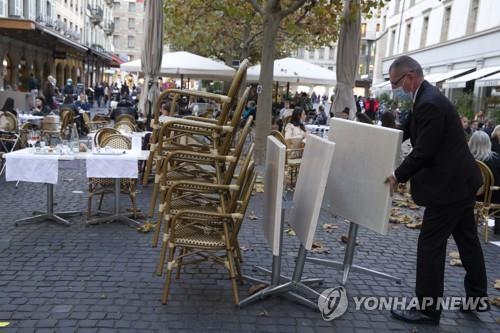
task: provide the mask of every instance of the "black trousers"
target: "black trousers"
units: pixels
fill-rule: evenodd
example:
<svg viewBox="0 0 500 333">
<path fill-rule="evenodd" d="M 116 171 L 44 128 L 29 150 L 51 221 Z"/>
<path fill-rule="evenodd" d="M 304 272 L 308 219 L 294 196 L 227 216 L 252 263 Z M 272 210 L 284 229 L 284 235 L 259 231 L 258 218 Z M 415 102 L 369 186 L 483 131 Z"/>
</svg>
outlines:
<svg viewBox="0 0 500 333">
<path fill-rule="evenodd" d="M 487 296 L 487 279 L 483 253 L 477 233 L 477 228 L 474 217 L 474 203 L 472 199 L 452 205 L 437 207 L 426 207 L 424 214 L 422 228 L 418 239 L 416 283 L 416 294 L 417 298 L 430 297 L 435 298 L 434 305 L 436 304 L 436 298 L 443 296 L 446 253 L 448 239 L 452 234 L 459 250 L 462 263 L 466 271 L 464 282 L 466 297 L 482 297 Z M 460 295 L 448 295 L 452 296 L 462 296 Z"/>
</svg>

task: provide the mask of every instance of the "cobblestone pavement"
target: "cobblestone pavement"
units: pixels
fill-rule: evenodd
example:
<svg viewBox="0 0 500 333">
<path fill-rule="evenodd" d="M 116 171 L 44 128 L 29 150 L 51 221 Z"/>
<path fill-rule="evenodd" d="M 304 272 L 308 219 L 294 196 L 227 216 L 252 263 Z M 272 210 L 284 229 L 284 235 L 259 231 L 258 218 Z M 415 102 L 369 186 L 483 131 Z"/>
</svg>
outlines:
<svg viewBox="0 0 500 333">
<path fill-rule="evenodd" d="M 279 297 L 272 298 L 238 310 L 233 304 L 230 283 L 224 268 L 208 263 L 186 268 L 180 279 L 173 281 L 169 303 L 165 306 L 161 304 L 160 297 L 164 279 L 153 274 L 159 251 L 150 247 L 151 234 L 143 234 L 119 223 L 85 227 L 83 217 L 72 218 L 72 227 L 66 227 L 47 222 L 14 228 L 14 220 L 31 215 L 32 210 L 45 208 L 45 188 L 42 184 L 21 183 L 16 190 L 15 183 L 5 183 L 3 176 L 0 185 L 0 322 L 9 322 L 0 332 L 266 332 L 466 332 L 498 332 L 500 312 L 495 306 L 489 313 L 467 314 L 459 312 L 444 312 L 439 327 L 409 325 L 391 319 L 388 311 L 355 310 L 354 302 L 350 302 L 348 312 L 332 322 L 324 321 L 318 313 Z M 416 243 L 418 232 L 398 225 L 392 227 L 388 236 L 383 236 L 361 229 L 355 260 L 357 264 L 381 270 L 405 279 L 401 286 L 382 279 L 352 273 L 346 288 L 351 301 L 351 296 L 412 296 L 415 280 Z M 86 182 L 83 162 L 63 162 L 61 167 L 59 185 L 55 187 L 57 207 L 65 210 L 86 209 Z M 256 264 L 270 267 L 271 253 L 266 244 L 260 227 L 261 219 L 253 220 L 246 219 L 241 234 L 241 245 L 245 247 L 243 268 L 247 274 L 255 275 L 251 268 Z M 341 235 L 347 233 L 347 224 L 322 212 L 316 239 L 329 247 L 329 254 L 315 254 L 319 257 L 343 260 L 344 245 L 340 240 Z M 489 296 L 500 296 L 500 291 L 493 289 L 494 279 L 500 279 L 500 247 L 489 244 L 484 246 L 489 282 Z M 462 296 L 464 271 L 462 267 L 454 267 L 446 263 L 446 296 Z M 339 285 L 341 275 L 336 270 L 307 264 L 304 275 L 325 278 L 322 289 Z M 284 257 L 284 272 L 290 274 L 293 268 L 292 255 L 296 254 L 298 243 L 294 236 L 285 235 Z M 249 211 L 262 215 L 262 194 L 253 197 Z M 140 208 L 146 210 L 151 187 L 146 187 L 139 194 Z M 333 223 L 339 227 L 333 233 L 325 233 L 321 226 L 325 223 Z M 248 295 L 249 284 L 240 287 L 241 298 Z M 450 240 L 448 251 L 456 250 L 454 242 Z M 111 208 L 113 196 L 109 196 L 105 204 Z M 128 203 L 124 197 L 121 204 Z"/>
</svg>

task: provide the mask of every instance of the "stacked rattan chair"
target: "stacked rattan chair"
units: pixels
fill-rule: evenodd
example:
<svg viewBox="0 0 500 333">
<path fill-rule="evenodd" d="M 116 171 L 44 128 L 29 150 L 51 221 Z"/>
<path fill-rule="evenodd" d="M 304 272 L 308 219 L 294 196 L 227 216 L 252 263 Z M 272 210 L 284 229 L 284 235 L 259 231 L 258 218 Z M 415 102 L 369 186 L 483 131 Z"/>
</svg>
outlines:
<svg viewBox="0 0 500 333">
<path fill-rule="evenodd" d="M 286 146 L 285 165 L 286 173 L 290 179 L 290 185 L 292 188 L 296 186 L 295 185 L 298 174 L 302 160 L 302 155 L 305 148 L 292 148 L 292 145 L 287 141 L 282 133 L 278 131 L 274 130 L 270 134 L 280 141 L 280 142 Z"/>
<path fill-rule="evenodd" d="M 151 202 L 150 217 L 157 211 L 156 227 L 153 238 L 154 248 L 161 241 L 160 256 L 156 272 L 159 276 L 166 270 L 166 277 L 162 299 L 163 304 L 167 303 L 172 274 L 175 269 L 178 279 L 183 266 L 209 260 L 222 264 L 229 271 L 235 303 L 239 302 L 237 282 L 242 279 L 240 267 L 241 257 L 238 241 L 238 235 L 252 191 L 255 178 L 253 156 L 254 144 L 245 144 L 250 131 L 253 119 L 249 117 L 243 127 L 239 126 L 241 117 L 249 92 L 249 87 L 237 98 L 242 78 L 245 74 L 247 65 L 246 60 L 235 77 L 227 96 L 210 94 L 211 99 L 222 102 L 222 111 L 218 118 L 183 117 L 167 119 L 162 126 L 157 126 L 151 150 L 154 155 L 151 164 L 155 163 L 155 185 Z M 192 95 L 189 91 L 170 90 L 165 96 L 172 94 L 172 111 L 180 95 Z M 195 97 L 199 92 L 192 92 Z"/>
</svg>

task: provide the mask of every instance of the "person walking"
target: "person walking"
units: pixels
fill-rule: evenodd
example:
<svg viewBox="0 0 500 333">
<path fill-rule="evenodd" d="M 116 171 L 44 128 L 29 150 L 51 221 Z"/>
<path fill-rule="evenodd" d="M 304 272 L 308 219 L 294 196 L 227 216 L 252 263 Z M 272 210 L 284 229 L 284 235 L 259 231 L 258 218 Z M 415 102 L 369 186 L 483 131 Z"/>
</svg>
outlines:
<svg viewBox="0 0 500 333">
<path fill-rule="evenodd" d="M 410 137 L 413 149 L 398 168 L 386 180 L 393 191 L 399 183 L 405 183 L 410 180 L 412 197 L 416 204 L 425 207 L 422 226 L 418 240 L 416 272 L 416 295 L 419 301 L 419 308 L 405 309 L 394 309 L 390 312 L 394 318 L 407 322 L 416 323 L 439 324 L 442 309 L 441 304 L 444 286 L 444 273 L 448 238 L 452 235 L 457 245 L 463 265 L 466 271 L 464 282 L 467 301 L 458 306 L 465 311 L 469 300 L 478 301 L 477 306 L 469 310 L 484 311 L 489 309 L 487 298 L 487 280 L 483 253 L 478 236 L 474 215 L 475 196 L 482 183 L 482 176 L 473 156 L 468 148 L 460 118 L 450 101 L 433 86 L 425 80 L 420 64 L 411 57 L 401 56 L 394 60 L 389 69 L 390 80 L 394 95 L 409 94 L 413 101 L 413 107 L 404 126 L 404 140 Z"/>
</svg>

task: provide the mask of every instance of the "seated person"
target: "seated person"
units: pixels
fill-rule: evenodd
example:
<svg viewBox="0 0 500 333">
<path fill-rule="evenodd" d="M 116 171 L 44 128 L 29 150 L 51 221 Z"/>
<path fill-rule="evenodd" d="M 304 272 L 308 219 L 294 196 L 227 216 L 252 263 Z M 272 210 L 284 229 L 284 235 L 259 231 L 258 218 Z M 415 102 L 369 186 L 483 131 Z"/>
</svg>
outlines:
<svg viewBox="0 0 500 333">
<path fill-rule="evenodd" d="M 32 108 L 33 114 L 33 115 L 40 116 L 45 116 L 50 114 L 51 112 L 50 108 L 45 104 L 45 99 L 42 97 L 41 96 L 37 96 L 35 100 L 35 105 L 33 109 Z"/>
<path fill-rule="evenodd" d="M 68 109 L 72 110 L 75 116 L 78 115 L 78 109 L 76 105 L 74 104 L 74 100 L 72 95 L 66 95 L 64 98 L 63 104 L 60 106 L 60 110 L 64 109 Z"/>
<path fill-rule="evenodd" d="M 500 155 L 496 153 L 491 150 L 491 142 L 489 136 L 483 131 L 476 131 L 471 137 L 468 142 L 469 148 L 471 152 L 475 159 L 484 162 L 489 168 L 494 176 L 495 182 L 494 186 L 500 186 Z M 494 203 L 500 204 L 500 190 L 495 190 L 497 191 L 493 191 L 491 202 Z M 495 218 L 495 222 L 494 231 L 495 234 L 500 234 L 500 218 Z M 483 200 L 482 195 L 477 200 Z"/>
<path fill-rule="evenodd" d="M 339 114 L 339 118 L 345 119 L 349 119 L 350 110 L 349 107 L 345 107 L 341 113 Z"/>
<path fill-rule="evenodd" d="M 293 112 L 291 118 L 290 122 L 285 126 L 285 139 L 289 148 L 303 148 L 307 134 L 304 124 L 306 117 L 306 113 L 302 107 L 296 107 Z"/>
<path fill-rule="evenodd" d="M 492 150 L 492 151 L 498 153 L 496 154 L 500 154 L 500 125 L 497 125 L 494 129 L 491 134 Z"/>
<path fill-rule="evenodd" d="M 87 95 L 82 92 L 79 96 L 77 101 L 75 103 L 76 107 L 85 111 L 90 111 L 91 107 L 90 103 L 88 101 Z"/>
<path fill-rule="evenodd" d="M 17 112 L 14 108 L 15 105 L 14 104 L 15 102 L 13 98 L 9 97 L 5 100 L 5 102 L 2 108 L 0 111 L 6 112 L 10 112 L 16 116 L 17 116 Z"/>
<path fill-rule="evenodd" d="M 160 111 L 159 122 L 161 123 L 167 120 L 170 115 L 169 114 L 169 108 L 166 102 L 164 102 L 161 104 Z"/>
<path fill-rule="evenodd" d="M 361 112 L 357 112 L 356 114 L 356 118 L 358 122 L 366 123 L 367 124 L 372 124 L 373 126 L 373 123 L 369 116 L 366 114 Z"/>
<path fill-rule="evenodd" d="M 327 125 L 328 118 L 323 105 L 321 105 L 318 107 L 318 111 L 316 112 L 316 116 L 314 120 L 314 124 L 317 125 Z"/>
</svg>

